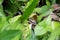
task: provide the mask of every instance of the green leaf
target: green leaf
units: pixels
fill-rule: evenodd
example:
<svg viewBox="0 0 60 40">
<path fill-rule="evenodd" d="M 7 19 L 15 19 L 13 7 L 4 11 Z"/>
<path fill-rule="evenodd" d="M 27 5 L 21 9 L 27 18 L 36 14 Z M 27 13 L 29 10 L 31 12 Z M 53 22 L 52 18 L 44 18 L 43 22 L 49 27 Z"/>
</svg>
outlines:
<svg viewBox="0 0 60 40">
<path fill-rule="evenodd" d="M 40 8 L 37 8 L 33 11 L 39 13 L 44 13 L 49 10 L 49 8 L 50 6 L 45 5 Z M 42 12 L 42 10 L 43 10 L 43 11 Z"/>
<path fill-rule="evenodd" d="M 59 27 L 60 27 L 60 22 L 54 22 L 54 24 L 56 28 Z"/>
<path fill-rule="evenodd" d="M 7 31 L 0 32 L 0 40 L 10 40 L 21 33 L 20 32 L 19 30 L 9 30 Z"/>
<path fill-rule="evenodd" d="M 27 2 L 29 0 L 17 0 L 23 2 Z"/>
<path fill-rule="evenodd" d="M 23 23 L 22 25 L 19 21 L 21 20 L 18 20 L 21 16 L 22 15 L 18 15 L 14 17 L 9 19 L 9 23 L 7 28 L 5 29 L 9 30 L 10 29 L 11 30 L 12 29 L 16 30 L 14 29 L 21 30 L 23 31 L 25 27 Z"/>
<path fill-rule="evenodd" d="M 51 0 L 52 4 L 55 4 L 56 2 L 56 0 Z"/>
<path fill-rule="evenodd" d="M 9 19 L 9 25 L 8 28 L 5 29 L 17 29 L 17 28 L 20 29 L 21 26 L 23 25 L 18 20 L 21 17 L 21 15 L 18 15 L 14 17 Z M 12 26 L 14 26 L 12 27 Z M 19 27 L 19 28 L 18 27 Z"/>
<path fill-rule="evenodd" d="M 50 10 L 46 11 L 43 15 L 42 13 L 40 16 L 38 16 L 37 20 L 38 22 L 41 21 L 41 20 L 43 17 L 48 15 L 52 13 L 52 10 Z"/>
<path fill-rule="evenodd" d="M 59 27 L 54 30 L 52 32 L 49 38 L 47 39 L 50 40 L 55 40 L 58 35 L 60 35 L 60 27 Z"/>
<path fill-rule="evenodd" d="M 42 27 L 38 26 L 36 26 L 35 29 L 35 35 L 38 36 L 45 34 L 47 32 L 47 28 Z"/>
<path fill-rule="evenodd" d="M 52 4 L 48 1 L 50 0 L 46 0 L 46 3 L 48 6 Z"/>
<path fill-rule="evenodd" d="M 37 4 L 38 4 L 38 0 L 29 0 L 32 2 L 29 2 L 29 7 L 27 4 L 28 8 L 27 6 L 22 16 L 22 21 L 23 21 L 28 18 L 33 11 Z"/>
<path fill-rule="evenodd" d="M 3 0 L 0 0 L 0 6 L 2 4 Z"/>
<path fill-rule="evenodd" d="M 17 20 L 18 22 L 18 20 L 21 16 L 22 15 L 17 15 L 19 16 L 16 16 L 12 18 L 9 19 L 10 24 L 11 23 L 15 23 Z"/>
<path fill-rule="evenodd" d="M 0 16 L 4 16 L 3 8 L 1 4 L 0 7 Z"/>
<path fill-rule="evenodd" d="M 36 12 L 40 14 L 46 14 L 47 10 L 48 12 L 49 10 L 51 7 L 52 6 L 45 5 L 40 8 L 35 8 L 33 12 Z M 42 10 L 43 10 L 43 11 L 42 12 Z M 47 15 L 48 15 L 48 14 L 47 13 Z"/>
<path fill-rule="evenodd" d="M 51 24 L 51 30 L 55 30 L 56 28 L 60 27 L 60 23 L 58 22 L 52 21 Z"/>
<path fill-rule="evenodd" d="M 43 17 L 43 15 L 39 15 L 41 16 L 38 16 L 37 21 L 38 22 L 40 22 Z"/>
<path fill-rule="evenodd" d="M 50 26 L 51 22 L 51 17 L 49 16 L 41 22 L 36 25 L 35 30 L 35 35 L 39 35 L 37 36 L 45 34 L 48 30 L 49 32 L 49 29 L 48 29 L 51 25 Z"/>
<path fill-rule="evenodd" d="M 4 29 L 6 27 L 7 23 L 6 18 L 4 14 L 2 6 L 0 6 L 0 30 L 1 32 L 3 28 Z"/>
</svg>

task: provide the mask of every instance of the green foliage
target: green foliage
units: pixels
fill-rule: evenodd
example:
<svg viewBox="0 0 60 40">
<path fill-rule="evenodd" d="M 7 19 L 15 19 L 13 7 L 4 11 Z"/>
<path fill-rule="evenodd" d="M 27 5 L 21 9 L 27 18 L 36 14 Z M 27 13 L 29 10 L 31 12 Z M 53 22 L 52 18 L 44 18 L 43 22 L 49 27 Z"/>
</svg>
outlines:
<svg viewBox="0 0 60 40">
<path fill-rule="evenodd" d="M 49 14 L 50 13 L 45 13 L 48 12 L 51 7 L 52 6 L 45 5 L 40 8 L 35 8 L 34 12 L 36 12 L 40 14 L 45 15 L 45 16 Z M 43 11 L 42 12 L 42 10 L 43 10 Z"/>
<path fill-rule="evenodd" d="M 22 17 L 22 21 L 23 21 L 28 18 L 31 14 L 38 3 L 38 0 L 30 0 L 30 1 L 26 8 Z"/>
<path fill-rule="evenodd" d="M 59 37 L 60 33 L 60 28 L 59 27 L 54 30 L 52 32 L 48 40 L 55 40 L 58 35 Z"/>
<path fill-rule="evenodd" d="M 51 20 L 50 15 L 49 17 L 38 24 L 35 28 L 35 35 L 37 36 L 45 34 L 48 30 L 49 31 L 48 27 L 49 29 L 51 22 Z"/>
<path fill-rule="evenodd" d="M 2 4 L 3 0 L 0 0 L 0 6 Z"/>
<path fill-rule="evenodd" d="M 20 31 L 18 30 L 10 30 L 6 31 L 0 32 L 0 40 L 10 40 L 15 37 L 15 36 L 20 34 Z"/>
<path fill-rule="evenodd" d="M 46 3 L 47 5 L 45 5 L 41 7 L 37 7 L 37 6 L 40 0 L 7 0 L 6 3 L 4 3 L 5 6 L 3 6 L 3 4 L 2 4 L 4 0 L 0 0 L 0 40 L 59 40 L 60 37 L 59 36 L 60 35 L 60 22 L 58 21 L 56 22 L 56 21 L 52 21 L 51 15 L 50 14 L 53 13 L 53 9 L 52 6 L 54 4 L 57 2 L 57 0 L 46 0 Z M 27 19 L 31 16 L 31 14 L 37 13 L 41 15 L 37 15 L 37 19 L 36 20 L 38 23 L 36 25 L 34 29 L 34 33 L 33 30 L 31 30 L 31 25 L 30 24 L 28 24 L 28 20 Z M 14 15 L 17 14 L 17 11 L 20 10 L 22 11 L 23 15 Z M 20 12 L 18 12 L 18 14 L 20 14 Z M 45 18 L 43 19 L 43 17 Z M 22 22 L 24 22 L 22 23 Z M 50 1 L 51 1 L 51 2 Z M 43 2 L 44 3 L 44 2 Z M 7 4 L 6 3 L 7 3 Z M 41 5 L 41 4 L 40 4 Z M 8 15 L 8 16 L 7 15 Z M 33 15 L 34 16 L 34 15 Z M 42 20 L 43 19 L 43 20 Z"/>
</svg>

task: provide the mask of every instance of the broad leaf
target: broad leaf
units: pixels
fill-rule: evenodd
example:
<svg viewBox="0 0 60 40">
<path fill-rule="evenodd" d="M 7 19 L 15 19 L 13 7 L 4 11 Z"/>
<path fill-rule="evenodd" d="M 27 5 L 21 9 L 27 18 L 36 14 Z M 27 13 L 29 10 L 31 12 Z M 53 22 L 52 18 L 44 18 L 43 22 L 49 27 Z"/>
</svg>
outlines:
<svg viewBox="0 0 60 40">
<path fill-rule="evenodd" d="M 36 26 L 35 29 L 35 35 L 38 36 L 45 34 L 47 32 L 47 28 L 42 27 L 38 26 Z"/>
<path fill-rule="evenodd" d="M 45 14 L 51 7 L 52 6 L 44 5 L 46 6 L 42 6 L 41 8 L 34 8 L 36 9 L 32 12 L 36 12 L 40 14 Z"/>
<path fill-rule="evenodd" d="M 48 40 L 55 40 L 58 35 L 59 37 L 60 33 L 60 27 L 58 28 L 57 28 L 54 30 L 52 32 Z"/>
<path fill-rule="evenodd" d="M 0 0 L 0 6 L 2 4 L 3 0 Z"/>
<path fill-rule="evenodd" d="M 23 21 L 28 18 L 33 11 L 37 4 L 38 4 L 38 0 L 29 0 L 32 2 L 30 3 L 29 1 L 29 7 L 27 4 L 28 8 L 27 6 L 22 17 L 22 21 Z"/>
<path fill-rule="evenodd" d="M 6 27 L 7 24 L 8 26 L 5 15 L 4 14 L 2 6 L 0 6 L 0 31 L 2 31 L 2 29 Z"/>
<path fill-rule="evenodd" d="M 10 40 L 21 33 L 20 32 L 19 30 L 9 30 L 7 31 L 0 32 L 0 40 Z"/>
<path fill-rule="evenodd" d="M 35 35 L 42 35 L 46 33 L 46 32 L 50 30 L 48 29 L 51 25 L 50 26 L 51 22 L 51 19 L 49 15 L 48 18 L 47 18 L 41 22 L 37 24 L 37 26 L 35 28 Z"/>
</svg>

